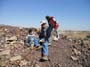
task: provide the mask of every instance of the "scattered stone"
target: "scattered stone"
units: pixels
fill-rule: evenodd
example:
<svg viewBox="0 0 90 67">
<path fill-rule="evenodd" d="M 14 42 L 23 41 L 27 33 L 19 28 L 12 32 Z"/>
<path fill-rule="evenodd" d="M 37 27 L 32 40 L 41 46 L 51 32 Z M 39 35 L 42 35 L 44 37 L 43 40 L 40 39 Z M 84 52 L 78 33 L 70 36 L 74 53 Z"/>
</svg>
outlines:
<svg viewBox="0 0 90 67">
<path fill-rule="evenodd" d="M 6 36 L 6 41 L 10 41 L 10 42 L 18 40 L 17 39 L 17 37 L 15 36 L 10 37 L 12 38 L 7 38 Z"/>
<path fill-rule="evenodd" d="M 61 64 L 57 64 L 57 67 L 62 67 L 62 65 Z"/>
<path fill-rule="evenodd" d="M 81 55 L 81 52 L 74 48 L 73 50 L 76 55 Z"/>
<path fill-rule="evenodd" d="M 5 28 L 4 31 L 8 31 L 9 30 Z"/>
<path fill-rule="evenodd" d="M 9 43 L 12 44 L 16 43 L 16 41 L 12 41 L 12 42 Z"/>
<path fill-rule="evenodd" d="M 6 67 L 6 65 L 4 61 L 0 60 L 0 67 Z"/>
<path fill-rule="evenodd" d="M 34 67 L 41 67 L 37 64 L 36 63 Z"/>
<path fill-rule="evenodd" d="M 20 30 L 24 29 L 22 28 L 24 27 L 19 27 Z"/>
<path fill-rule="evenodd" d="M 0 48 L 0 52 L 4 50 Z"/>
<path fill-rule="evenodd" d="M 1 52 L 0 51 L 0 56 L 5 55 L 10 55 L 10 50 L 5 50 Z"/>
<path fill-rule="evenodd" d="M 24 41 L 20 40 L 20 43 L 24 45 Z"/>
<path fill-rule="evenodd" d="M 23 58 L 19 55 L 16 56 L 12 57 L 11 56 L 10 61 L 22 60 L 21 59 Z"/>
<path fill-rule="evenodd" d="M 88 40 L 84 40 L 86 41 L 83 41 L 85 45 L 88 44 L 90 44 Z"/>
<path fill-rule="evenodd" d="M 28 61 L 24 60 L 22 60 L 19 65 L 22 67 L 23 66 L 24 66 L 28 64 Z"/>
<path fill-rule="evenodd" d="M 73 61 L 77 61 L 79 59 L 77 57 L 71 56 L 71 58 Z"/>
</svg>

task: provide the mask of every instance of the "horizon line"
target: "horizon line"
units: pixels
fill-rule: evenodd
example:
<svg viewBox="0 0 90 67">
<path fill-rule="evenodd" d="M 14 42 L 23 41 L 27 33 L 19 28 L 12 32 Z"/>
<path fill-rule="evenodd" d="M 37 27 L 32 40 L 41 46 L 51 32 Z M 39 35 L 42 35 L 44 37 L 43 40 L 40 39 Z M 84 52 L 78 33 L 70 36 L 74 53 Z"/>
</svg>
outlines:
<svg viewBox="0 0 90 67">
<path fill-rule="evenodd" d="M 17 25 L 13 25 L 7 24 L 9 25 L 5 24 L 0 24 L 0 26 L 9 26 L 16 27 L 29 28 L 39 28 L 41 27 L 36 27 L 30 26 L 32 27 L 27 26 Z M 79 29 L 65 29 L 59 28 L 59 30 L 64 31 L 90 31 L 90 30 L 86 30 L 82 29 L 83 30 Z"/>
</svg>

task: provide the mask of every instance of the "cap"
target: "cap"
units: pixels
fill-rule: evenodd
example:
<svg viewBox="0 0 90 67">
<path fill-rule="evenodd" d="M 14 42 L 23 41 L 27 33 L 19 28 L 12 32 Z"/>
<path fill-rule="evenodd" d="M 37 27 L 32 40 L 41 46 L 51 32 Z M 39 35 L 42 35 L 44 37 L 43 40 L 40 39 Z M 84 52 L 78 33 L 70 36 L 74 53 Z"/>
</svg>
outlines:
<svg viewBox="0 0 90 67">
<path fill-rule="evenodd" d="M 46 20 L 45 22 L 44 20 L 40 22 L 42 24 L 40 25 L 45 24 L 46 24 Z"/>
</svg>

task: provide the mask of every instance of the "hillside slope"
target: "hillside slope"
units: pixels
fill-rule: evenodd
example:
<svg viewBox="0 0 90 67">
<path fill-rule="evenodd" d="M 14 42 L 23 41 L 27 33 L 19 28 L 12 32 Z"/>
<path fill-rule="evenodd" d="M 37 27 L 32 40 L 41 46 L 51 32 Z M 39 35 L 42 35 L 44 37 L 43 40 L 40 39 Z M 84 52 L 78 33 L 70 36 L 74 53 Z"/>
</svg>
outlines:
<svg viewBox="0 0 90 67">
<path fill-rule="evenodd" d="M 74 45 L 76 44 L 72 43 L 65 39 L 58 39 L 60 40 L 55 42 L 55 41 L 52 42 L 52 46 L 49 46 L 49 60 L 45 62 L 40 62 L 41 55 L 41 51 L 39 50 L 31 50 L 30 47 L 26 47 L 24 44 L 24 41 L 26 34 L 27 36 L 28 28 L 15 27 L 11 26 L 0 26 L 0 67 L 36 67 L 34 66 L 39 65 L 39 67 L 90 67 L 90 44 L 81 46 L 82 45 L 77 44 L 79 45 Z"/>
</svg>

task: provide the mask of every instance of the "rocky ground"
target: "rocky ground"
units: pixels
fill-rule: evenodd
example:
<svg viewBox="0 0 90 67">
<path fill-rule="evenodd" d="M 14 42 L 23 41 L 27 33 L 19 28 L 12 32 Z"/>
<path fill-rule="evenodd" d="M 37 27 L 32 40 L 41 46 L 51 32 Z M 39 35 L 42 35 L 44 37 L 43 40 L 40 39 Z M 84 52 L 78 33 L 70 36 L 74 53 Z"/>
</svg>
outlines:
<svg viewBox="0 0 90 67">
<path fill-rule="evenodd" d="M 65 38 L 61 37 L 62 38 L 58 40 L 60 41 L 53 41 L 51 46 L 49 46 L 49 60 L 45 62 L 41 62 L 40 60 L 41 56 L 41 54 L 40 50 L 31 50 L 30 47 L 26 47 L 24 44 L 24 41 L 26 34 L 27 36 L 28 28 L 16 27 L 8 26 L 0 25 L 0 67 L 90 67 L 90 42 L 88 43 L 83 43 L 79 42 L 81 43 L 72 42 L 69 40 Z"/>
</svg>

